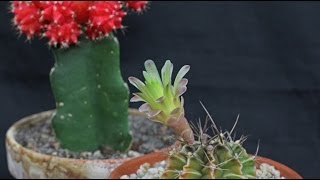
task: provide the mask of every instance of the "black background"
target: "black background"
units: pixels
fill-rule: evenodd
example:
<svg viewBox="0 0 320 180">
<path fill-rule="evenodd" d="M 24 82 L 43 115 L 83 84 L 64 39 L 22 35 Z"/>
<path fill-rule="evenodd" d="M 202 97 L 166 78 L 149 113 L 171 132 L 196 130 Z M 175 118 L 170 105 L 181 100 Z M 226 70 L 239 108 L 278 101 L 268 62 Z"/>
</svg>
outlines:
<svg viewBox="0 0 320 180">
<path fill-rule="evenodd" d="M 250 135 L 248 140 L 245 144 L 249 152 L 254 153 L 258 140 L 261 141 L 259 154 L 283 163 L 300 173 L 303 177 L 310 178 L 319 177 L 320 162 L 320 91 L 320 3 L 316 2 L 153 2 L 149 10 L 142 15 L 131 15 L 127 17 L 124 23 L 128 28 L 125 34 L 117 33 L 121 46 L 122 73 L 125 81 L 130 74 L 142 78 L 143 62 L 149 58 L 155 60 L 158 66 L 162 66 L 166 59 L 171 59 L 175 66 L 175 73 L 183 64 L 191 64 L 191 70 L 187 75 L 189 80 L 188 91 L 184 96 L 186 101 L 185 109 L 190 120 L 204 118 L 205 114 L 199 103 L 201 99 L 222 129 L 230 129 L 238 113 L 241 114 L 237 130 L 238 134 Z M 0 128 L 1 132 L 0 163 L 1 177 L 10 177 L 7 170 L 4 143 L 5 132 L 13 122 L 25 116 L 54 108 L 54 100 L 50 88 L 48 75 L 53 63 L 53 57 L 45 44 L 46 40 L 35 40 L 30 43 L 25 43 L 25 37 L 18 37 L 10 24 L 11 15 L 7 10 L 8 2 L 0 2 L 0 10 Z M 132 108 L 139 104 L 131 104 Z M 131 87 L 131 91 L 137 91 Z"/>
</svg>

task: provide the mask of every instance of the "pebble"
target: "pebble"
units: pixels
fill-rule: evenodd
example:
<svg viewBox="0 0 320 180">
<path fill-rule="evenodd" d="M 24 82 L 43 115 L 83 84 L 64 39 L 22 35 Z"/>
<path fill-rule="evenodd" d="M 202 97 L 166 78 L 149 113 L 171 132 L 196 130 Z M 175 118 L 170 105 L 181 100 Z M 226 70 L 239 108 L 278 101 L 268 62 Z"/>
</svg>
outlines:
<svg viewBox="0 0 320 180">
<path fill-rule="evenodd" d="M 265 163 L 262 163 L 259 168 L 256 173 L 257 173 L 257 178 L 260 179 L 284 179 L 284 177 L 282 177 L 281 178 L 280 173 L 279 171 L 275 169 L 275 167 Z"/>
<path fill-rule="evenodd" d="M 122 177 L 121 175 L 121 179 L 129 179 L 131 178 L 127 175 L 123 175 Z"/>
<path fill-rule="evenodd" d="M 104 156 L 102 155 L 100 150 L 98 150 L 94 152 L 93 155 L 93 159 L 100 159 Z"/>
<path fill-rule="evenodd" d="M 131 174 L 130 177 L 130 179 L 136 179 L 137 177 L 137 175 L 135 174 Z"/>
<path fill-rule="evenodd" d="M 141 155 L 140 153 L 136 151 L 131 150 L 128 152 L 128 156 L 131 157 L 137 157 Z"/>
<path fill-rule="evenodd" d="M 129 179 L 159 179 L 164 170 L 165 165 L 165 161 L 160 161 L 162 162 L 156 163 L 152 166 L 148 163 L 144 163 L 143 166 L 142 164 L 135 174 L 125 175 L 120 177 L 120 179 L 125 179 L 129 177 Z"/>
</svg>

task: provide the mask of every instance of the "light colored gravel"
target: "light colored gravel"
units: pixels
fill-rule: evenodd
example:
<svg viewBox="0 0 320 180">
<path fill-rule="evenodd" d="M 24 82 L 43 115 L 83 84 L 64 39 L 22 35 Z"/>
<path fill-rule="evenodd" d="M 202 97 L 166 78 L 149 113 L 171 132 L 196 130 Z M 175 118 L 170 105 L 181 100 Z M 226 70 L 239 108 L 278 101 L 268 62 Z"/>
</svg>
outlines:
<svg viewBox="0 0 320 180">
<path fill-rule="evenodd" d="M 146 163 L 140 166 L 140 167 L 135 174 L 125 175 L 121 176 L 120 179 L 160 179 L 161 174 L 163 173 L 166 165 L 166 161 L 162 161 L 157 163 L 152 166 L 148 163 Z M 285 179 L 283 176 L 282 178 L 279 171 L 275 169 L 275 167 L 265 163 L 262 163 L 258 169 L 257 170 L 257 179 Z"/>
<path fill-rule="evenodd" d="M 127 175 L 122 176 L 120 179 L 160 179 L 160 177 L 163 172 L 166 165 L 166 161 L 163 161 L 156 163 L 152 166 L 148 163 L 146 163 L 140 166 L 140 167 L 135 174 Z"/>
<path fill-rule="evenodd" d="M 129 115 L 129 120 L 130 130 L 133 135 L 133 140 L 131 150 L 125 153 L 117 151 L 113 151 L 112 149 L 105 147 L 93 152 L 74 152 L 67 149 L 62 148 L 59 143 L 55 136 L 54 132 L 52 128 L 52 123 L 50 117 L 19 129 L 15 137 L 19 144 L 27 148 L 40 153 L 50 155 L 69 158 L 76 159 L 87 159 L 91 160 L 106 159 L 116 159 L 121 158 L 136 157 L 148 153 L 152 152 L 155 150 L 170 146 L 174 143 L 174 139 L 170 137 L 173 135 L 172 131 L 168 128 L 158 123 L 149 120 L 143 117 L 137 116 Z"/>
<path fill-rule="evenodd" d="M 275 169 L 275 167 L 265 163 L 262 163 L 259 168 L 256 173 L 257 174 L 257 178 L 260 179 L 285 179 L 283 176 L 282 178 L 279 171 Z"/>
</svg>

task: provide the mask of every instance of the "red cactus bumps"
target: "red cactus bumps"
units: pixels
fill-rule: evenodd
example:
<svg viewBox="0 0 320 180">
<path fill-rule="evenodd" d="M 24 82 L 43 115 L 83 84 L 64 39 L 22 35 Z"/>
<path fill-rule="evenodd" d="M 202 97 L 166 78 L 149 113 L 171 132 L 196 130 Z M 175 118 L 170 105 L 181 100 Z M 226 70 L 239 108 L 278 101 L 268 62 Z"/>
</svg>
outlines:
<svg viewBox="0 0 320 180">
<path fill-rule="evenodd" d="M 69 47 L 70 44 L 77 44 L 78 42 L 78 37 L 81 33 L 81 31 L 76 23 L 71 21 L 72 22 L 68 22 L 61 25 L 53 24 L 48 25 L 47 30 L 44 34 L 44 36 L 49 38 L 49 45 L 57 46 L 58 43 L 60 43 L 61 47 L 65 48 Z"/>
<path fill-rule="evenodd" d="M 93 40 L 100 39 L 108 35 L 114 30 L 122 28 L 122 20 L 126 13 L 124 10 L 123 5 L 140 12 L 146 5 L 148 1 L 67 1 L 12 1 L 12 11 L 14 15 L 14 24 L 20 32 L 26 35 L 28 39 L 29 39 L 36 35 L 49 38 L 49 45 L 58 46 L 64 48 L 79 42 L 78 38 L 82 34 L 82 30 L 85 30 L 87 37 Z"/>
<path fill-rule="evenodd" d="M 36 34 L 40 32 L 41 26 L 40 21 L 39 23 L 40 16 L 40 12 L 38 8 L 33 3 L 22 1 L 14 1 L 12 4 L 12 11 L 15 15 L 14 19 L 13 20 L 14 25 L 16 25 L 19 31 L 27 36 L 28 39 L 30 39 Z"/>
<path fill-rule="evenodd" d="M 131 8 L 131 9 L 139 12 L 143 10 L 146 6 L 148 2 L 149 1 L 127 1 L 125 2 L 127 7 Z"/>
<path fill-rule="evenodd" d="M 41 3 L 41 8 L 42 6 L 41 15 L 41 19 L 39 19 L 43 22 L 47 22 L 46 21 L 52 24 L 61 25 L 67 22 L 73 21 L 75 16 L 75 14 L 73 10 L 72 10 L 70 6 L 72 2 L 68 1 L 47 1 L 43 3 Z"/>
<path fill-rule="evenodd" d="M 114 30 L 118 29 L 122 27 L 122 18 L 127 14 L 120 8 L 122 8 L 122 4 L 118 1 L 106 2 L 101 1 L 101 2 L 98 1 L 93 4 L 89 9 L 90 13 L 89 14 L 89 18 L 87 30 L 87 34 L 90 39 L 98 39 L 104 36 L 108 36 L 111 31 Z"/>
<path fill-rule="evenodd" d="M 49 45 L 57 46 L 59 42 L 61 47 L 66 48 L 64 47 L 69 47 L 70 44 L 74 44 L 78 43 L 78 37 L 81 33 L 80 29 L 75 21 L 75 13 L 71 7 L 72 1 L 58 1 L 50 2 L 46 2 L 40 2 L 39 6 L 42 8 L 40 21 L 46 23 L 50 23 L 44 27 L 46 27 L 46 32 L 43 33 L 43 36 L 49 38 Z"/>
<path fill-rule="evenodd" d="M 71 8 L 75 13 L 75 19 L 77 23 L 82 24 L 87 22 L 89 17 L 89 8 L 92 4 L 94 2 L 90 1 L 75 1 L 71 3 Z"/>
</svg>

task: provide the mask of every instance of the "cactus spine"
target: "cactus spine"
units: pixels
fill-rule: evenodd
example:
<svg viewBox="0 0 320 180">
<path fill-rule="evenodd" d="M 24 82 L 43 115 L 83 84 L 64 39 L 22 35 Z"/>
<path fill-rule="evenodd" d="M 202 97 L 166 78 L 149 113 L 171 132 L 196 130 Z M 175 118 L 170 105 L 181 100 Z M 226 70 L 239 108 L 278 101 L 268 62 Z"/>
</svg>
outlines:
<svg viewBox="0 0 320 180">
<path fill-rule="evenodd" d="M 50 74 L 50 78 L 53 92 L 57 105 L 57 110 L 53 117 L 53 125 L 56 135 L 62 146 L 74 151 L 88 151 L 95 150 L 102 146 L 107 146 L 117 150 L 126 150 L 130 147 L 132 138 L 129 133 L 128 120 L 128 102 L 129 94 L 127 86 L 124 82 L 120 73 L 119 50 L 119 44 L 115 36 L 108 36 L 110 37 L 97 41 L 83 40 L 79 45 L 69 49 L 54 49 L 55 64 Z"/>
</svg>

